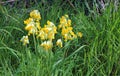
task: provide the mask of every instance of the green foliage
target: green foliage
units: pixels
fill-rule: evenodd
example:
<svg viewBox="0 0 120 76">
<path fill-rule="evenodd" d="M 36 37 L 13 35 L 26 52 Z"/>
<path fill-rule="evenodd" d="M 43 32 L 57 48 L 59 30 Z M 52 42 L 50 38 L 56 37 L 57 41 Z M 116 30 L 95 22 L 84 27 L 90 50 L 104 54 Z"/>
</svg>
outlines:
<svg viewBox="0 0 120 76">
<path fill-rule="evenodd" d="M 55 0 L 55 2 L 47 4 L 41 2 L 36 4 L 29 8 L 21 7 L 18 9 L 17 5 L 12 8 L 7 6 L 0 6 L 0 76 L 107 76 L 111 75 L 115 76 L 120 75 L 120 22 L 120 10 L 114 11 L 113 12 L 114 7 L 112 4 L 108 7 L 106 7 L 106 8 L 101 15 L 95 12 L 95 14 L 90 14 L 89 16 L 85 16 L 83 11 L 81 7 L 76 7 L 76 5 L 74 10 L 69 4 L 59 2 L 59 0 Z M 59 19 L 62 15 L 66 14 L 70 15 L 70 19 L 72 20 L 72 25 L 73 25 L 76 32 L 80 31 L 83 33 L 83 37 L 80 39 L 76 39 L 72 41 L 65 43 L 65 47 L 61 48 L 52 49 L 54 50 L 48 52 L 43 50 L 40 46 L 36 46 L 37 53 L 36 51 L 35 53 L 35 47 L 32 45 L 26 46 L 22 46 L 22 43 L 20 42 L 20 38 L 28 32 L 24 31 L 24 26 L 23 21 L 27 18 L 30 11 L 36 9 L 40 11 L 43 21 L 42 19 L 41 25 L 43 25 L 48 20 L 50 20 L 56 24 L 58 24 L 59 20 Z"/>
</svg>

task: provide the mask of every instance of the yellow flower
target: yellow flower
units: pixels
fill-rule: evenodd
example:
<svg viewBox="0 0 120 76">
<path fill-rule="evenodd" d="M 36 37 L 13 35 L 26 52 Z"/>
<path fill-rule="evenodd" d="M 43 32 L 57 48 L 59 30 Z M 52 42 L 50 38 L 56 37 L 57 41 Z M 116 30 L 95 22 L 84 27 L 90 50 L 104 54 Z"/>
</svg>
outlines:
<svg viewBox="0 0 120 76">
<path fill-rule="evenodd" d="M 68 32 L 69 31 L 72 31 L 73 27 L 67 27 Z"/>
<path fill-rule="evenodd" d="M 68 33 L 69 31 L 65 28 L 63 28 L 61 34 L 63 35 Z"/>
<path fill-rule="evenodd" d="M 40 20 L 41 18 L 40 12 L 38 10 L 34 10 L 30 12 L 30 17 L 34 18 L 35 19 Z"/>
<path fill-rule="evenodd" d="M 72 36 L 72 38 L 77 38 L 77 36 L 72 30 L 70 33 Z"/>
<path fill-rule="evenodd" d="M 47 35 L 43 30 L 42 28 L 39 32 L 38 37 L 40 37 L 41 40 L 43 40 L 47 39 Z"/>
<path fill-rule="evenodd" d="M 28 32 L 28 35 L 33 34 L 37 34 L 38 32 L 38 31 L 37 27 L 36 27 L 34 22 L 29 23 L 31 24 L 26 25 L 25 30 L 29 31 Z"/>
<path fill-rule="evenodd" d="M 69 27 L 70 25 L 71 27 L 71 20 L 69 19 L 67 23 Z"/>
<path fill-rule="evenodd" d="M 31 22 L 25 26 L 25 30 L 29 31 L 28 32 L 28 35 L 33 34 L 38 34 L 38 31 L 42 28 L 40 26 L 40 22 L 33 22 L 35 21 Z"/>
<path fill-rule="evenodd" d="M 57 28 L 52 22 L 48 21 L 47 20 L 47 25 L 44 25 L 43 29 L 42 27 L 41 30 L 39 32 L 38 38 L 39 37 L 43 40 L 47 40 L 45 39 L 49 40 L 53 41 L 51 40 L 55 38 L 55 34 L 57 33 Z"/>
<path fill-rule="evenodd" d="M 57 46 L 62 47 L 63 47 L 62 40 L 60 39 L 58 39 L 56 43 Z"/>
<path fill-rule="evenodd" d="M 57 28 L 54 24 L 52 21 L 51 23 L 48 19 L 47 23 L 46 27 L 47 27 L 52 31 L 55 33 L 57 33 Z"/>
<path fill-rule="evenodd" d="M 53 22 L 50 22 L 48 19 L 47 24 L 49 26 L 54 27 L 55 26 Z"/>
<path fill-rule="evenodd" d="M 25 30 L 29 31 L 33 29 L 34 28 L 34 24 L 32 23 L 30 24 L 28 24 L 25 28 Z"/>
<path fill-rule="evenodd" d="M 61 33 L 63 37 L 65 40 L 65 41 L 75 39 L 73 38 L 77 38 L 76 34 L 71 30 L 74 28 L 70 27 L 65 27 L 67 28 L 62 28 L 62 32 Z"/>
<path fill-rule="evenodd" d="M 41 43 L 41 45 L 45 50 L 49 50 L 52 49 L 53 45 L 52 41 L 43 41 L 45 42 Z"/>
<path fill-rule="evenodd" d="M 61 17 L 60 20 L 60 24 L 58 26 L 59 29 L 62 28 L 70 27 L 71 25 L 71 20 L 70 20 L 68 15 L 65 15 Z"/>
<path fill-rule="evenodd" d="M 60 24 L 68 23 L 67 22 L 67 20 L 65 16 L 62 16 L 60 19 Z"/>
<path fill-rule="evenodd" d="M 50 32 L 48 31 L 52 29 L 50 28 L 49 28 L 45 27 L 47 28 L 42 28 L 42 30 L 46 33 Z"/>
<path fill-rule="evenodd" d="M 73 27 L 71 27 L 71 20 L 70 20 L 68 15 L 65 15 L 61 17 L 60 20 L 60 24 L 58 26 L 59 30 L 61 27 L 61 30 L 62 28 L 61 33 L 65 41 L 75 39 L 73 38 L 77 38 L 77 35 L 72 31 L 73 29 Z"/>
<path fill-rule="evenodd" d="M 81 32 L 78 32 L 77 35 L 81 38 L 83 35 Z"/>
<path fill-rule="evenodd" d="M 48 35 L 48 39 L 52 41 L 54 38 L 55 40 L 55 36 L 54 32 L 49 32 Z"/>
<path fill-rule="evenodd" d="M 62 32 L 61 33 L 62 35 L 66 34 L 70 34 L 68 33 L 71 32 L 73 28 L 72 27 L 68 27 L 66 28 L 62 28 Z"/>
<path fill-rule="evenodd" d="M 23 36 L 20 41 L 23 42 L 23 45 L 29 44 L 29 41 L 28 36 Z"/>
<path fill-rule="evenodd" d="M 28 32 L 28 35 L 32 34 L 36 34 L 37 35 L 39 30 L 41 29 L 39 20 L 41 19 L 40 12 L 38 10 L 34 10 L 30 12 L 30 18 L 26 19 L 24 22 L 24 24 L 26 24 L 25 30 L 29 31 Z"/>
<path fill-rule="evenodd" d="M 33 23 L 33 18 L 29 18 L 25 20 L 24 23 L 25 25 L 26 23 L 26 25 L 31 23 L 32 21 Z"/>
</svg>

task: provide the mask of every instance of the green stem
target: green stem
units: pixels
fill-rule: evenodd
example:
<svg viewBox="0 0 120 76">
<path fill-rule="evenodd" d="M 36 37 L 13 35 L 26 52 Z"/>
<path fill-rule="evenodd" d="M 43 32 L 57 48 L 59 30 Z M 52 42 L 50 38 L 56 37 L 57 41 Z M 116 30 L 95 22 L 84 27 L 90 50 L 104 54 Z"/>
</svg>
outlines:
<svg viewBox="0 0 120 76">
<path fill-rule="evenodd" d="M 33 33 L 33 38 L 35 50 L 35 53 L 37 53 L 36 41 L 35 36 Z"/>
</svg>

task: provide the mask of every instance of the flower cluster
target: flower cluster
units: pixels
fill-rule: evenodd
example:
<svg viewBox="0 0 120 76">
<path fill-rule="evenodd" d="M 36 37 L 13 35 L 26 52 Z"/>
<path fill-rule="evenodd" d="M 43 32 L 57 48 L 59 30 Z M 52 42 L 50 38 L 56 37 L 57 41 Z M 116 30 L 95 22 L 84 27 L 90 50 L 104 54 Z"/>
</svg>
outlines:
<svg viewBox="0 0 120 76">
<path fill-rule="evenodd" d="M 29 31 L 28 32 L 28 35 L 33 34 L 37 34 L 37 33 L 40 29 L 41 28 L 40 25 L 41 16 L 39 11 L 37 10 L 33 10 L 35 11 L 30 12 L 30 18 L 26 19 L 24 22 L 24 24 L 26 24 L 25 30 Z"/>
<path fill-rule="evenodd" d="M 41 40 L 48 40 L 53 41 L 51 40 L 55 39 L 55 35 L 57 32 L 57 28 L 52 22 L 48 21 L 47 20 L 47 25 L 43 25 L 45 26 L 39 30 L 39 33 L 38 38 L 39 36 Z"/>
<path fill-rule="evenodd" d="M 45 50 L 49 50 L 52 49 L 53 45 L 53 40 L 56 40 L 55 37 L 55 36 L 58 32 L 57 29 L 60 30 L 61 34 L 61 38 L 57 39 L 56 43 L 57 46 L 59 47 L 63 47 L 63 42 L 66 41 L 74 39 L 78 37 L 82 37 L 82 33 L 80 32 L 79 31 L 76 35 L 73 31 L 73 28 L 71 24 L 71 20 L 69 19 L 68 15 L 62 16 L 60 19 L 60 23 L 57 28 L 54 23 L 48 20 L 46 26 L 45 24 L 42 28 L 40 25 L 41 16 L 39 11 L 38 10 L 34 10 L 30 12 L 30 17 L 24 21 L 24 23 L 26 26 L 25 25 L 25 30 L 29 32 L 28 33 L 27 35 L 22 37 L 20 41 L 24 43 L 22 44 L 25 45 L 29 44 L 29 41 L 28 36 L 33 35 L 37 38 L 40 39 L 41 43 L 40 41 L 40 46 L 44 48 Z"/>
<path fill-rule="evenodd" d="M 60 30 L 61 29 L 62 29 L 61 34 L 63 37 L 65 41 L 71 40 L 75 38 L 77 38 L 77 36 L 73 31 L 73 27 L 71 25 L 71 21 L 68 16 L 69 15 L 65 15 L 64 17 L 63 15 L 61 19 L 60 17 L 60 25 L 58 26 Z"/>
</svg>

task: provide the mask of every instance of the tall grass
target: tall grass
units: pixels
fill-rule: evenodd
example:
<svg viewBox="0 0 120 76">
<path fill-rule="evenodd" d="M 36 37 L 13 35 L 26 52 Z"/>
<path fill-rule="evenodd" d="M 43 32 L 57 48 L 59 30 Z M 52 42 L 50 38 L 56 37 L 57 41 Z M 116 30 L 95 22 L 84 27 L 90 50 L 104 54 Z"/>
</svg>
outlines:
<svg viewBox="0 0 120 76">
<path fill-rule="evenodd" d="M 89 16 L 85 16 L 83 11 L 81 7 L 76 7 L 74 10 L 69 4 L 63 3 L 62 4 L 57 0 L 56 1 L 52 3 L 48 3 L 49 5 L 44 4 L 42 3 L 38 3 L 29 8 L 25 8 L 24 6 L 19 9 L 18 8 L 16 4 L 14 8 L 12 8 L 8 6 L 0 6 L 0 76 L 115 76 L 120 75 L 120 22 L 120 10 L 116 11 L 113 11 L 114 7 L 112 4 L 108 7 L 106 7 L 106 8 L 101 15 L 95 12 L 95 14 L 90 14 Z M 37 53 L 36 51 L 35 53 L 35 48 L 33 44 L 25 46 L 22 46 L 22 43 L 20 42 L 20 38 L 28 32 L 24 31 L 24 26 L 23 22 L 28 16 L 30 11 L 36 9 L 40 11 L 41 12 L 42 20 L 41 25 L 43 25 L 48 20 L 50 20 L 56 24 L 60 23 L 59 22 L 59 19 L 62 15 L 67 14 L 69 15 L 71 20 L 72 20 L 72 24 L 75 30 L 73 31 L 80 31 L 83 33 L 83 37 L 81 39 L 77 39 L 67 42 L 63 48 L 60 48 L 56 47 L 51 51 L 47 52 L 43 50 L 40 46 L 36 46 Z"/>
</svg>

